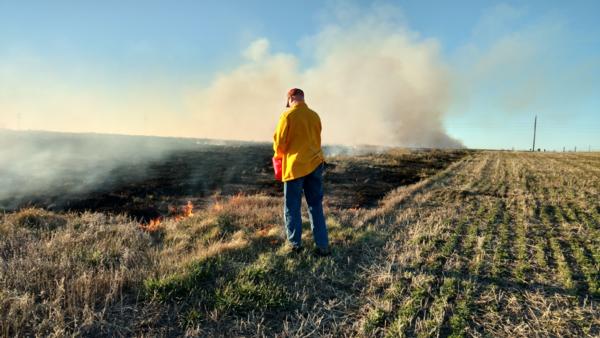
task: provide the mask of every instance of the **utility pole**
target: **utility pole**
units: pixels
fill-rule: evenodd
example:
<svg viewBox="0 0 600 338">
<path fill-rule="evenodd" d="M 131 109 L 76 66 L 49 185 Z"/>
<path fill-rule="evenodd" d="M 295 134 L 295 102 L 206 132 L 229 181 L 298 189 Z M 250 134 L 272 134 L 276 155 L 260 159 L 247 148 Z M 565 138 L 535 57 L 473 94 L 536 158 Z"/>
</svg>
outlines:
<svg viewBox="0 0 600 338">
<path fill-rule="evenodd" d="M 533 140 L 533 144 L 532 151 L 535 152 L 535 148 L 536 132 L 537 120 L 537 116 L 536 114 L 534 121 L 534 125 Z"/>
</svg>

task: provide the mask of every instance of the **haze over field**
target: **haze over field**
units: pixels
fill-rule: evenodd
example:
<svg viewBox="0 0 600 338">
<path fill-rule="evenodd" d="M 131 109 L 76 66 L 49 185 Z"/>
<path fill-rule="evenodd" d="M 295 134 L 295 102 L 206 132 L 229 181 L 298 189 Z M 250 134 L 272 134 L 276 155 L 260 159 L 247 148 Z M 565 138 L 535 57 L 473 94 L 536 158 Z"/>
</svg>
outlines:
<svg viewBox="0 0 600 338">
<path fill-rule="evenodd" d="M 549 149 L 598 147 L 600 123 L 594 113 L 599 103 L 594 93 L 600 91 L 598 27 L 594 20 L 595 5 L 581 2 L 569 6 L 544 2 L 487 4 L 376 3 L 307 1 L 302 6 L 265 2 L 226 5 L 185 3 L 175 6 L 157 3 L 141 8 L 125 4 L 75 5 L 58 2 L 50 4 L 32 2 L 27 5 L 0 3 L 0 39 L 0 128 L 155 135 L 269 141 L 284 102 L 284 91 L 293 86 L 305 88 L 310 105 L 322 115 L 325 143 L 434 147 L 529 148 L 533 114 L 540 115 L 540 145 Z M 26 29 L 16 29 L 27 21 Z"/>
<path fill-rule="evenodd" d="M 16 132 L 0 130 L 0 209 L 17 207 L 22 199 L 32 198 L 49 193 L 53 195 L 86 193 L 119 178 L 110 176 L 115 167 L 134 166 L 141 174 L 149 161 L 161 159 L 175 150 L 200 149 L 205 144 L 196 144 L 197 141 L 159 138 L 118 136 L 114 135 L 68 134 L 41 132 Z"/>
<path fill-rule="evenodd" d="M 600 37 L 594 15 L 596 5 L 578 3 L 571 6 L 544 3 L 516 4 L 442 4 L 378 2 L 370 5 L 362 2 L 306 1 L 301 6 L 260 1 L 235 5 L 183 3 L 176 6 L 165 3 L 147 4 L 142 8 L 122 3 L 86 4 L 31 2 L 23 5 L 0 2 L 0 128 L 15 130 L 43 130 L 226 139 L 269 142 L 285 101 L 285 93 L 291 86 L 304 88 L 309 105 L 319 113 L 323 122 L 323 141 L 327 144 L 455 148 L 460 147 L 529 149 L 531 142 L 531 126 L 534 114 L 539 114 L 538 147 L 548 149 L 599 149 L 600 121 L 598 95 L 600 91 Z M 131 158 L 157 159 L 169 151 L 149 138 L 131 141 L 63 136 L 74 144 L 16 137 L 11 132 L 0 132 L 1 198 L 61 185 L 64 175 L 80 175 L 91 187 L 114 168 L 132 162 Z"/>
</svg>

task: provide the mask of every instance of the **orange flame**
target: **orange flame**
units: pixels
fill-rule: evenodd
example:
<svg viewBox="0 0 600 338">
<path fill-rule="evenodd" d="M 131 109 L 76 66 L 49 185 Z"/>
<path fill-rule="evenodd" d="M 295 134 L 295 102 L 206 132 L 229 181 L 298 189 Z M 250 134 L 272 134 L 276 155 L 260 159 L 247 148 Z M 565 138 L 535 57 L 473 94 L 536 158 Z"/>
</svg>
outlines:
<svg viewBox="0 0 600 338">
<path fill-rule="evenodd" d="M 194 215 L 193 212 L 194 205 L 193 205 L 191 201 L 188 201 L 186 205 L 181 208 L 182 213 L 179 215 L 175 216 L 175 220 L 178 221 L 188 218 Z"/>
<path fill-rule="evenodd" d="M 162 217 L 158 217 L 153 219 L 147 224 L 140 224 L 140 228 L 143 230 L 151 233 L 157 231 L 162 227 L 161 222 L 162 224 Z M 193 210 L 194 206 L 192 202 L 188 201 L 186 205 L 181 208 L 182 213 L 174 216 L 174 221 L 180 221 L 186 218 L 192 217 L 194 215 Z M 177 207 L 169 207 L 169 212 L 177 212 Z"/>
<path fill-rule="evenodd" d="M 190 217 L 194 215 L 193 212 L 194 205 L 193 205 L 191 201 L 188 201 L 186 205 L 185 205 L 183 209 L 184 215 L 184 217 Z"/>
<path fill-rule="evenodd" d="M 161 223 L 162 221 L 160 217 L 156 217 L 158 218 L 153 219 L 149 222 L 148 227 L 158 227 Z"/>
<path fill-rule="evenodd" d="M 156 217 L 158 218 L 151 219 L 148 224 L 140 224 L 140 228 L 145 231 L 151 233 L 157 232 L 162 227 L 161 225 L 162 221 L 161 217 Z"/>
</svg>

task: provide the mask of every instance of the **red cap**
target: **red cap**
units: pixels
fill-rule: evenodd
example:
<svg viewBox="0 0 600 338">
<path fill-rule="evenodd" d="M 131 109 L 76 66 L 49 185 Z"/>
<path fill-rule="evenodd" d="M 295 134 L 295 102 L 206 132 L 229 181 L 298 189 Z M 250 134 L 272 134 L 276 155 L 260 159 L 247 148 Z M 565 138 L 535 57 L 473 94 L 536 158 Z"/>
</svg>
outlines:
<svg viewBox="0 0 600 338">
<path fill-rule="evenodd" d="M 293 96 L 299 96 L 304 97 L 304 93 L 301 89 L 297 88 L 293 88 L 288 91 L 287 96 L 288 99 Z M 286 107 L 289 107 L 289 101 L 290 100 L 286 101 Z"/>
<path fill-rule="evenodd" d="M 297 88 L 293 88 L 289 90 L 287 95 L 290 97 L 298 95 L 300 96 L 304 96 L 304 92 L 301 89 Z"/>
</svg>

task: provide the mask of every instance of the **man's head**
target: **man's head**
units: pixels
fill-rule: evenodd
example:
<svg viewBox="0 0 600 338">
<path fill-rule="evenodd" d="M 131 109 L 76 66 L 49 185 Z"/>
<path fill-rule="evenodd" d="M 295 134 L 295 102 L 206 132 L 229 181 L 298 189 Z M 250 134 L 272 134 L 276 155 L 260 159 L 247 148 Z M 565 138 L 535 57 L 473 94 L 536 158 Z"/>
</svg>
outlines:
<svg viewBox="0 0 600 338">
<path fill-rule="evenodd" d="M 287 94 L 287 98 L 286 107 L 289 107 L 301 102 L 304 102 L 304 93 L 301 89 L 297 88 L 293 88 L 289 90 Z"/>
</svg>

